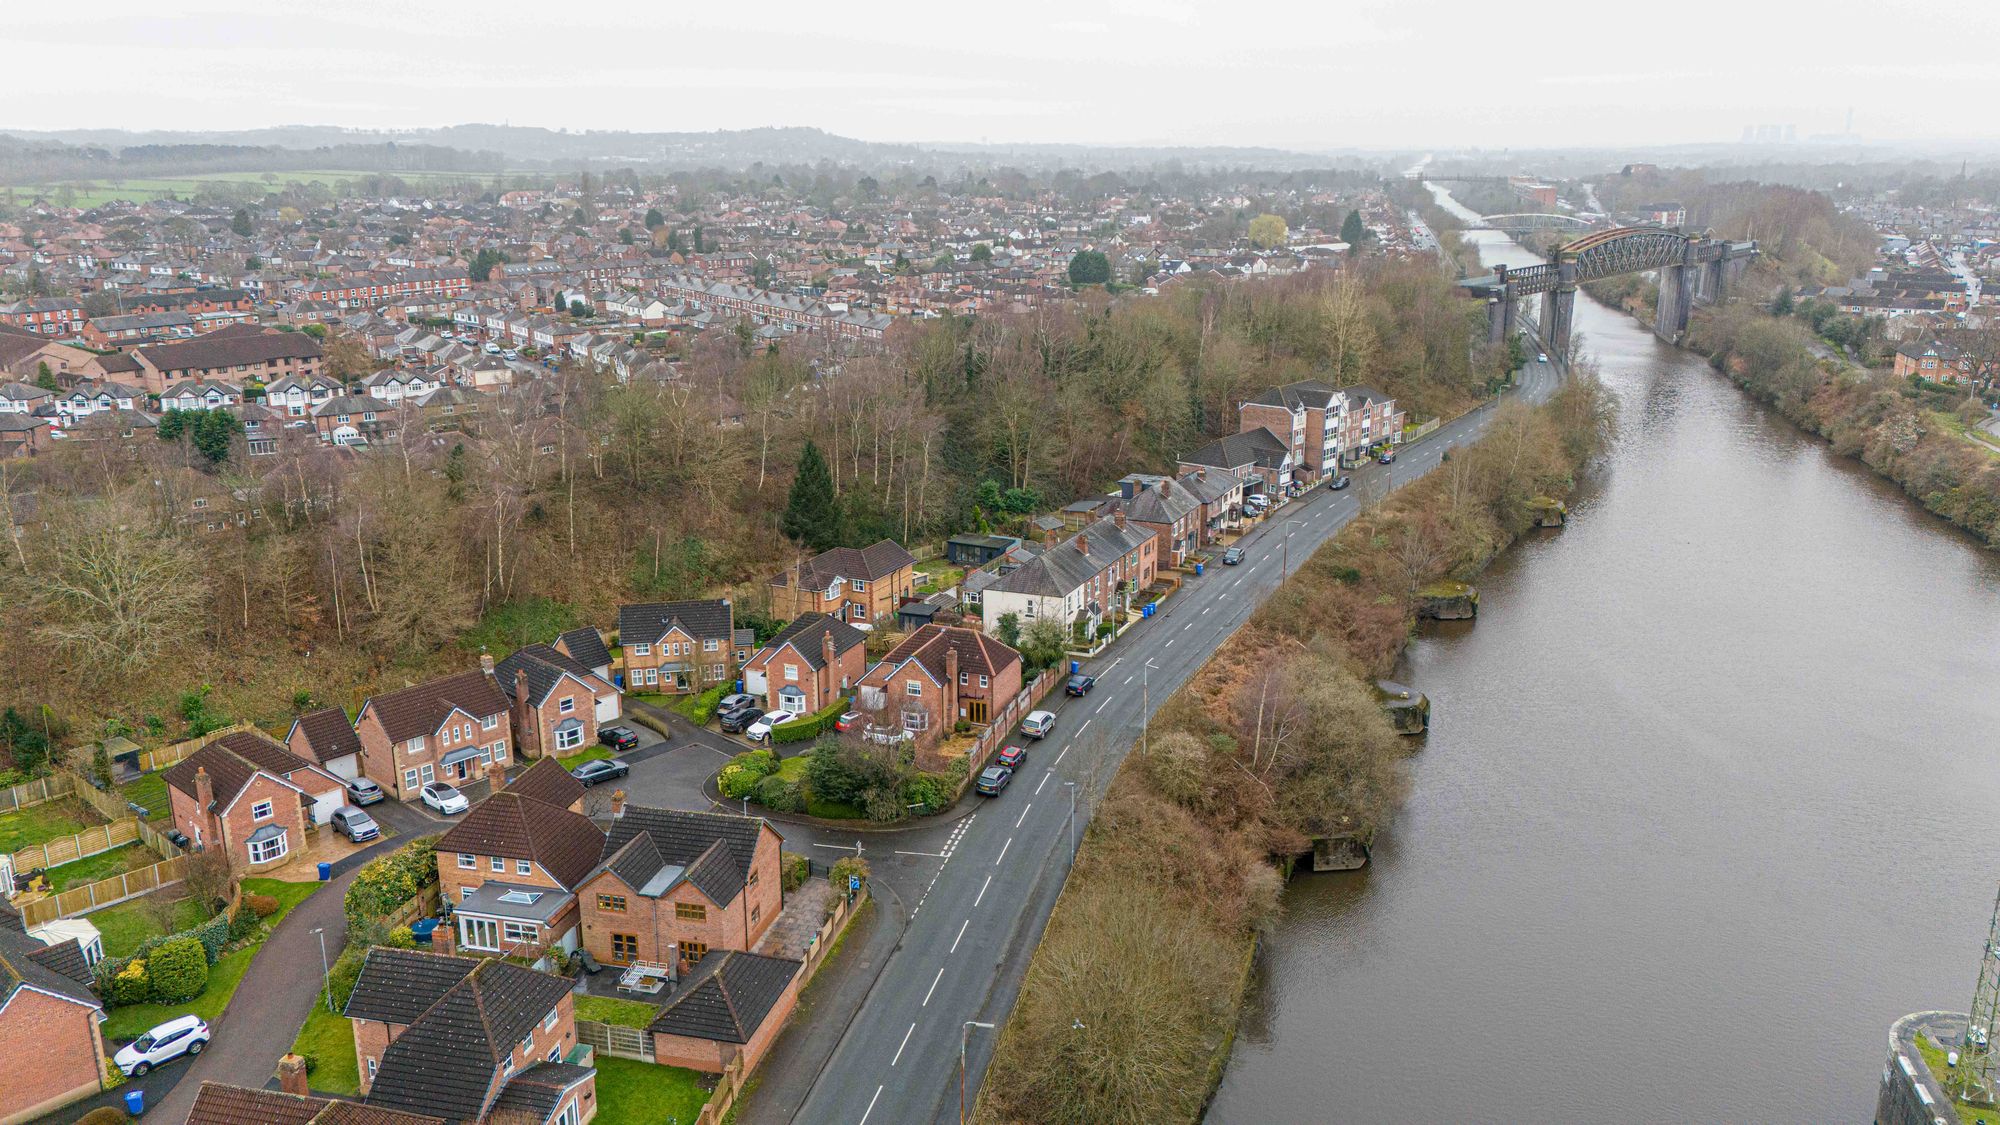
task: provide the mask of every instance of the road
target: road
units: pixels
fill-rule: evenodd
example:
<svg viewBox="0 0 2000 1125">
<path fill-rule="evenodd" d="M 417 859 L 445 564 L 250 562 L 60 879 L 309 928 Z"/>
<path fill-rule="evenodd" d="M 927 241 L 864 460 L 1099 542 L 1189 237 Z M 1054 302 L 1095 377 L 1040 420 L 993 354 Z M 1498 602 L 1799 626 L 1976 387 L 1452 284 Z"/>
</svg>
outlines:
<svg viewBox="0 0 2000 1125">
<path fill-rule="evenodd" d="M 1058 715 L 1056 734 L 1031 746 L 1030 758 L 1004 794 L 952 824 L 861 842 L 878 880 L 896 871 L 908 909 L 900 939 L 791 1120 L 876 1125 L 956 1120 L 961 1030 L 967 1021 L 1002 1024 L 1067 872 L 1073 796 L 1078 836 L 1098 796 L 1141 731 L 1142 716 L 1178 688 L 1282 581 L 1281 567 L 1297 564 L 1354 517 L 1371 481 L 1384 474 L 1396 488 L 1437 467 L 1446 451 L 1478 436 L 1493 415 L 1490 405 L 1447 424 L 1400 453 L 1395 465 L 1357 470 L 1355 487 L 1338 493 L 1320 489 L 1283 508 L 1244 541 L 1246 561 L 1188 581 L 1161 615 L 1139 624 L 1090 667 L 1100 681 L 1092 695 L 1051 705 Z M 974 1028 L 968 1050 L 968 1090 L 975 1094 L 991 1053 L 995 1031 Z M 1555 370 L 1537 362 L 1524 372 L 1519 393 L 1530 401 L 1543 401 L 1558 385 Z M 817 858 L 835 858 L 828 841 L 812 835 Z"/>
</svg>

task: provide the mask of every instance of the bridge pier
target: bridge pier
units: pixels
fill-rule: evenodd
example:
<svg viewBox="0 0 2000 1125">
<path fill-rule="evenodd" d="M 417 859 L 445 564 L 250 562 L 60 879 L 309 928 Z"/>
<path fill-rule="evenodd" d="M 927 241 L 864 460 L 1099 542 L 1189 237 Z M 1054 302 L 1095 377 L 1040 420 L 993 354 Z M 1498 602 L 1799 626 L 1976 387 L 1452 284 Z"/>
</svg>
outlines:
<svg viewBox="0 0 2000 1125">
<path fill-rule="evenodd" d="M 1700 266 L 1697 257 L 1699 242 L 1691 239 L 1684 248 L 1680 261 L 1662 266 L 1659 271 L 1659 296 L 1656 308 L 1655 332 L 1662 338 L 1677 344 L 1688 327 L 1696 280 L 1695 272 Z"/>
<path fill-rule="evenodd" d="M 1573 312 L 1577 289 L 1578 267 L 1573 259 L 1559 257 L 1556 263 L 1558 273 L 1556 287 L 1544 293 L 1542 315 L 1540 324 L 1544 346 L 1555 362 L 1560 365 L 1567 362 L 1572 333 Z"/>
</svg>

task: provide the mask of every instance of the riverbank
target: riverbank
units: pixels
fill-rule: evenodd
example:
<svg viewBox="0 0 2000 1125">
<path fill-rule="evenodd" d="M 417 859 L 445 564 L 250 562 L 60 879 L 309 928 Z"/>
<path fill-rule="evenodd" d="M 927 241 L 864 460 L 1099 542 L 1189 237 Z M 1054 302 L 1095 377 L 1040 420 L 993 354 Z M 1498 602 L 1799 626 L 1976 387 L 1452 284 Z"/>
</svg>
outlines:
<svg viewBox="0 0 2000 1125">
<path fill-rule="evenodd" d="M 1406 742 L 1393 732 L 1370 684 L 1392 664 L 1411 634 L 1417 591 L 1437 579 L 1468 580 L 1533 524 L 1535 496 L 1568 497 L 1581 470 L 1605 445 L 1609 414 L 1603 389 L 1585 372 L 1540 408 L 1503 403 L 1485 439 L 1452 452 L 1437 470 L 1365 512 L 1303 564 L 1160 710 L 1140 751 L 1125 758 L 1091 824 L 999 1042 L 978 1103 L 984 1122 L 1196 1121 L 1221 1076 L 1251 977 L 1246 971 L 1256 939 L 1274 921 L 1282 879 L 1272 857 L 1297 856 L 1316 838 L 1352 834 L 1367 840 L 1388 823 L 1405 791 Z"/>
</svg>

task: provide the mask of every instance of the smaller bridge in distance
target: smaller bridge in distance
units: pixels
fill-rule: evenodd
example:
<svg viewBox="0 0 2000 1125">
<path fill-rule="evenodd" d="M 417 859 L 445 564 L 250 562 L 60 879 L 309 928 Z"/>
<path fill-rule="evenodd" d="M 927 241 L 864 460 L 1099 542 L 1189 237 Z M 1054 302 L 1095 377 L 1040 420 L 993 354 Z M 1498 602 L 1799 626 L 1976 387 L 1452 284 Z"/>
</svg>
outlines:
<svg viewBox="0 0 2000 1125">
<path fill-rule="evenodd" d="M 1511 233 L 1524 233 L 1544 231 L 1585 232 L 1596 228 L 1593 222 L 1571 215 L 1556 213 L 1513 213 L 1482 216 L 1479 221 L 1462 224 L 1461 230 L 1493 230 Z"/>
</svg>

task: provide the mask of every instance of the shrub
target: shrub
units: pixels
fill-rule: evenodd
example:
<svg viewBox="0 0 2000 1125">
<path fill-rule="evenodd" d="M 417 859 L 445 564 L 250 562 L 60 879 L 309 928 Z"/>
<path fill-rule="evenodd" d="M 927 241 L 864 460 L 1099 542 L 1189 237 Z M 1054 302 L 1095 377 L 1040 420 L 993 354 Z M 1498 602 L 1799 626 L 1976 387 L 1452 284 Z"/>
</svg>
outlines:
<svg viewBox="0 0 2000 1125">
<path fill-rule="evenodd" d="M 941 809 L 951 801 L 953 786 L 944 778 L 935 774 L 918 773 L 906 779 L 902 785 L 901 794 L 904 805 L 921 805 L 925 813 Z"/>
<path fill-rule="evenodd" d="M 247 906 L 241 906 L 231 915 L 228 933 L 230 941 L 237 941 L 246 938 L 258 928 L 259 919 L 255 912 Z"/>
<path fill-rule="evenodd" d="M 726 798 L 739 799 L 750 795 L 761 780 L 776 772 L 778 765 L 776 755 L 770 750 L 754 750 L 737 754 L 720 771 L 717 781 L 719 791 Z"/>
<path fill-rule="evenodd" d="M 829 880 L 835 889 L 843 892 L 847 889 L 851 876 L 858 876 L 865 885 L 869 876 L 869 868 L 865 860 L 857 857 L 849 857 L 836 861 L 830 869 Z"/>
<path fill-rule="evenodd" d="M 396 927 L 390 931 L 384 944 L 392 948 L 404 950 L 414 950 L 418 944 L 410 927 L 405 925 Z"/>
<path fill-rule="evenodd" d="M 813 740 L 831 729 L 839 716 L 847 711 L 850 705 L 848 700 L 843 698 L 836 701 L 818 713 L 791 721 L 772 730 L 771 737 L 774 744 L 781 743 L 787 744 Z"/>
<path fill-rule="evenodd" d="M 108 1105 L 93 1110 L 79 1118 L 77 1125 L 127 1125 L 133 1120 L 122 1110 Z"/>
<path fill-rule="evenodd" d="M 889 823 L 905 818 L 909 812 L 896 788 L 887 786 L 870 787 L 864 794 L 862 801 L 863 810 L 868 819 L 880 823 Z"/>
<path fill-rule="evenodd" d="M 786 894 L 796 890 L 805 883 L 810 874 L 810 861 L 806 856 L 787 852 L 781 852 L 781 887 Z"/>
<path fill-rule="evenodd" d="M 257 894 L 244 895 L 243 903 L 260 919 L 269 917 L 279 909 L 279 902 L 275 897 Z"/>
<path fill-rule="evenodd" d="M 156 1002 L 172 1004 L 187 1001 L 201 994 L 207 984 L 209 969 L 206 954 L 200 942 L 192 938 L 177 938 L 164 943 L 147 959 L 147 971 L 151 981 L 150 997 Z"/>
<path fill-rule="evenodd" d="M 370 862 L 360 870 L 346 892 L 344 907 L 350 926 L 382 917 L 414 899 L 437 880 L 435 853 L 438 836 L 432 835 L 416 839 L 397 850 Z"/>
<path fill-rule="evenodd" d="M 803 787 L 796 782 L 772 774 L 758 781 L 752 794 L 754 800 L 768 809 L 778 812 L 797 812 L 803 809 L 806 803 Z"/>
<path fill-rule="evenodd" d="M 147 962 L 142 958 L 135 958 L 128 962 L 111 980 L 108 998 L 115 1005 L 128 1005 L 146 1002 L 150 994 L 151 988 Z"/>
<path fill-rule="evenodd" d="M 688 718 L 698 726 L 704 726 L 711 720 L 720 701 L 732 685 L 728 684 L 719 684 L 694 696 L 685 697 L 674 704 L 674 709 Z"/>
<path fill-rule="evenodd" d="M 231 936 L 232 920 L 227 914 L 219 914 L 207 921 L 184 932 L 184 936 L 190 937 L 199 942 L 203 948 L 208 963 L 212 964 L 219 959 Z"/>
<path fill-rule="evenodd" d="M 348 945 L 329 971 L 329 987 L 335 1011 L 343 1011 L 356 984 L 366 958 L 367 946 L 358 943 Z"/>
</svg>

